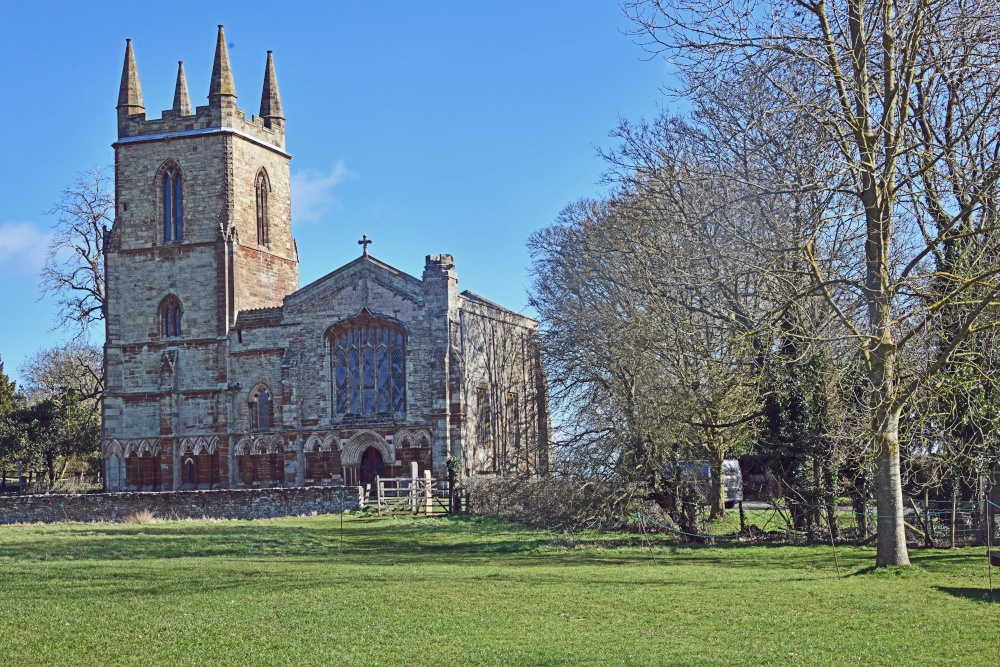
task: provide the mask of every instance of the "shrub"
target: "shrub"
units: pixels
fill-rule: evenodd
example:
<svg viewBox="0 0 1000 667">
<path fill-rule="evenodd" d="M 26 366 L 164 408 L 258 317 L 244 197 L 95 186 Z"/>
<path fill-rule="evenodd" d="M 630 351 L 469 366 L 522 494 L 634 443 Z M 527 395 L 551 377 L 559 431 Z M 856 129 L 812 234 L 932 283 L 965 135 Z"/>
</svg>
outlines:
<svg viewBox="0 0 1000 667">
<path fill-rule="evenodd" d="M 653 505 L 644 499 L 643 489 L 633 486 L 618 485 L 592 480 L 583 480 L 560 477 L 496 477 L 476 476 L 464 479 L 463 484 L 468 494 L 473 513 L 511 519 L 535 527 L 562 529 L 578 529 L 591 527 L 633 517 L 639 512 L 661 514 Z"/>
<path fill-rule="evenodd" d="M 159 522 L 151 510 L 146 509 L 133 513 L 125 518 L 125 523 L 136 525 L 144 525 Z"/>
</svg>

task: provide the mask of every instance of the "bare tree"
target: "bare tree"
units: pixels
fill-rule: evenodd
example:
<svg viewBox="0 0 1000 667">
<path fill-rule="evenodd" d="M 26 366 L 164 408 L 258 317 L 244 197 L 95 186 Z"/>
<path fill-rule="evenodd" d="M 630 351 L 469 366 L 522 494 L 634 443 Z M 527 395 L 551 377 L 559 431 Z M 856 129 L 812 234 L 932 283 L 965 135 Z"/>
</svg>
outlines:
<svg viewBox="0 0 1000 667">
<path fill-rule="evenodd" d="M 95 166 L 77 174 L 74 183 L 64 190 L 60 199 L 49 213 L 58 216 L 46 263 L 41 273 L 41 286 L 44 294 L 55 294 L 59 306 L 57 326 L 69 326 L 75 330 L 74 339 L 84 335 L 93 323 L 104 319 L 106 298 L 103 256 L 105 234 L 113 223 L 114 209 L 114 196 L 112 180 L 104 167 Z"/>
<path fill-rule="evenodd" d="M 595 459 L 595 470 L 617 475 L 628 483 L 640 482 L 670 512 L 670 487 L 678 478 L 663 474 L 677 463 L 707 460 L 717 481 L 722 479 L 723 458 L 745 441 L 760 412 L 759 382 L 767 349 L 770 290 L 761 282 L 773 279 L 745 261 L 743 244 L 720 223 L 720 216 L 731 213 L 717 203 L 733 199 L 719 189 L 728 183 L 690 172 L 681 133 L 656 150 L 656 157 L 618 181 L 620 188 L 603 202 L 584 202 L 567 208 L 554 226 L 535 234 L 529 242 L 535 263 L 534 305 L 541 316 L 543 341 L 555 402 L 565 417 L 566 446 Z M 722 516 L 724 495 L 718 482 L 709 503 L 713 517 Z"/>
<path fill-rule="evenodd" d="M 623 121 L 615 132 L 619 146 L 603 154 L 611 167 L 607 179 L 650 198 L 676 202 L 675 209 L 686 211 L 685 236 L 702 241 L 688 243 L 687 255 L 701 270 L 690 275 L 693 286 L 668 284 L 677 296 L 698 295 L 678 302 L 700 307 L 709 302 L 721 304 L 713 314 L 723 328 L 740 324 L 756 342 L 757 356 L 743 358 L 764 373 L 756 382 L 755 401 L 762 403 L 766 417 L 753 434 L 753 454 L 768 465 L 789 500 L 805 509 L 832 503 L 838 494 L 838 465 L 845 465 L 844 479 L 858 481 L 864 489 L 869 459 L 860 453 L 855 407 L 845 412 L 843 399 L 850 399 L 858 368 L 856 348 L 847 345 L 849 333 L 815 287 L 801 249 L 813 238 L 812 222 L 839 204 L 837 195 L 820 186 L 829 180 L 830 149 L 808 119 L 774 110 L 781 92 L 760 77 L 731 75 L 700 88 L 689 113 L 684 119 L 667 114 L 637 123 Z M 824 269 L 844 263 L 839 239 L 824 239 Z M 864 304 L 847 293 L 840 302 L 853 311 Z M 706 272 L 714 277 L 713 296 L 697 294 L 704 290 Z M 684 188 L 672 187 L 670 179 L 683 175 Z M 826 515 L 832 531 L 837 532 L 832 509 Z M 864 512 L 866 494 L 853 494 Z M 683 156 L 684 171 L 677 170 L 677 156 Z"/>
<path fill-rule="evenodd" d="M 622 262 L 617 241 L 608 235 L 615 232 L 614 214 L 608 202 L 581 202 L 566 208 L 555 225 L 535 233 L 529 242 L 534 262 L 535 281 L 531 302 L 540 315 L 541 336 L 555 414 L 561 416 L 557 446 L 581 473 L 606 479 L 617 473 L 625 478 L 648 480 L 648 470 L 656 465 L 658 444 L 664 440 L 662 410 L 666 394 L 654 339 L 650 334 L 655 328 L 643 311 L 637 293 L 629 287 L 628 271 Z"/>
<path fill-rule="evenodd" d="M 41 350 L 30 356 L 19 369 L 25 381 L 21 389 L 29 401 L 33 403 L 61 396 L 72 391 L 78 401 L 95 409 L 98 401 L 103 392 L 103 349 L 99 346 L 79 341 L 71 341 L 70 343 L 57 347 Z"/>
<path fill-rule="evenodd" d="M 1000 17 L 992 0 L 942 2 L 927 0 L 753 0 L 737 7 L 727 0 L 629 0 L 623 7 L 636 26 L 635 34 L 651 52 L 665 55 L 682 75 L 677 92 L 692 97 L 733 73 L 766 81 L 776 93 L 768 113 L 778 118 L 788 115 L 808 120 L 824 143 L 834 149 L 825 182 L 811 185 L 838 196 L 823 214 L 809 221 L 813 233 L 801 249 L 813 281 L 856 340 L 864 362 L 869 388 L 873 446 L 877 454 L 878 566 L 909 564 L 904 532 L 899 430 L 900 414 L 918 389 L 955 360 L 954 353 L 972 333 L 996 325 L 995 307 L 1000 286 L 995 243 L 987 241 L 970 250 L 976 257 L 969 272 L 943 276 L 931 260 L 950 241 L 991 231 L 995 223 L 986 204 L 1000 176 L 1000 140 L 994 120 L 1000 115 L 1000 78 L 995 75 L 1000 56 Z M 905 368 L 906 351 L 951 305 L 962 305 L 960 321 L 933 356 L 910 355 L 914 365 Z M 827 262 L 824 255 L 836 242 L 849 263 Z M 758 183 L 762 191 L 802 188 L 800 183 Z"/>
</svg>

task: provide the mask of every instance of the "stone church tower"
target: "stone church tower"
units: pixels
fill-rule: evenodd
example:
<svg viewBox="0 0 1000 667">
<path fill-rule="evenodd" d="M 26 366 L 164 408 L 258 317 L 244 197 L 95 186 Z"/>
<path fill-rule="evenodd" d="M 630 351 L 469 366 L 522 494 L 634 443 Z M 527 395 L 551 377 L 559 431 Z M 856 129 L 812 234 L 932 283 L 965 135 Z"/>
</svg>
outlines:
<svg viewBox="0 0 1000 667">
<path fill-rule="evenodd" d="M 547 445 L 527 453 L 529 441 L 548 440 L 548 413 L 535 338 L 537 323 L 468 292 L 459 294 L 451 255 L 430 256 L 421 281 L 369 257 L 366 242 L 362 258 L 299 290 L 298 255 L 291 229 L 290 156 L 285 150 L 285 124 L 272 54 L 267 54 L 259 114 L 249 117 L 239 108 L 223 28 L 219 26 L 207 106 L 191 107 L 183 63 L 179 64 L 173 106 L 157 119 L 147 119 L 131 40 L 127 44 L 118 102 L 118 137 L 115 148 L 116 220 L 104 246 L 108 301 L 103 441 L 107 489 L 162 489 L 370 482 L 374 473 L 389 476 L 415 462 L 439 475 L 448 456 L 462 456 L 468 470 L 542 469 L 547 463 Z M 505 365 L 522 368 L 501 387 L 478 326 L 495 319 L 512 342 Z M 467 354 L 478 345 L 472 338 L 482 339 L 484 353 Z"/>
</svg>

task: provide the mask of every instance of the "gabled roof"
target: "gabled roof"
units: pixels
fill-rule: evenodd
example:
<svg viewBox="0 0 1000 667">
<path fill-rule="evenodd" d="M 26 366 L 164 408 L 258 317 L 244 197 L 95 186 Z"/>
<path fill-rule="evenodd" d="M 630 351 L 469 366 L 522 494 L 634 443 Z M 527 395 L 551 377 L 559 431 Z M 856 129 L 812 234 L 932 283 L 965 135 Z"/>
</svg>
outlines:
<svg viewBox="0 0 1000 667">
<path fill-rule="evenodd" d="M 368 274 L 376 280 L 391 285 L 415 298 L 419 296 L 422 286 L 422 281 L 369 255 L 360 257 L 346 264 L 285 297 L 284 308 L 297 308 L 314 299 L 341 288 L 352 282 L 361 275 Z"/>
</svg>

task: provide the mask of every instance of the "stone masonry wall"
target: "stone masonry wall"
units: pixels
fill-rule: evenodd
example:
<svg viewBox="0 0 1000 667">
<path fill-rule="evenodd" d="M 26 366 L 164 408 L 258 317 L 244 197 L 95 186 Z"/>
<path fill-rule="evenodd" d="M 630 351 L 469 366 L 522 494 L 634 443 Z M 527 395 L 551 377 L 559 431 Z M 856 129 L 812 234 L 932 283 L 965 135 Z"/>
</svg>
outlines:
<svg viewBox="0 0 1000 667">
<path fill-rule="evenodd" d="M 329 486 L 257 489 L 231 489 L 204 491 L 138 492 L 68 495 L 35 495 L 0 497 L 0 524 L 40 522 L 51 523 L 70 521 L 120 521 L 137 512 L 149 510 L 157 517 L 167 519 L 201 518 L 256 519 L 313 514 L 339 513 L 343 509 L 355 509 L 358 505 L 358 491 L 356 487 Z"/>
</svg>

